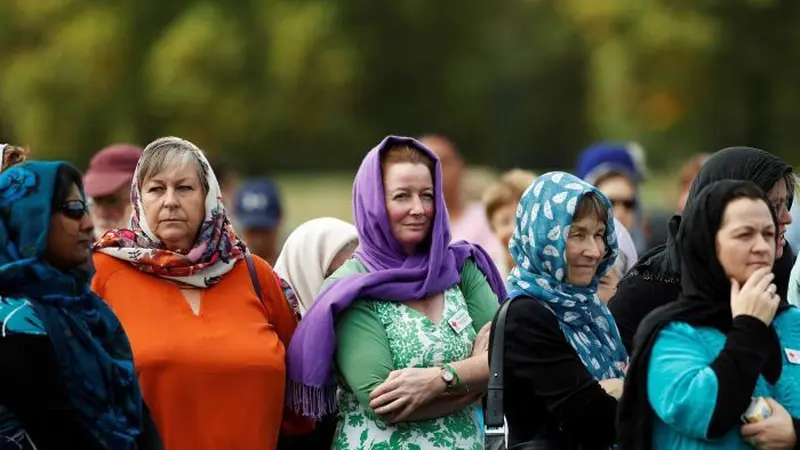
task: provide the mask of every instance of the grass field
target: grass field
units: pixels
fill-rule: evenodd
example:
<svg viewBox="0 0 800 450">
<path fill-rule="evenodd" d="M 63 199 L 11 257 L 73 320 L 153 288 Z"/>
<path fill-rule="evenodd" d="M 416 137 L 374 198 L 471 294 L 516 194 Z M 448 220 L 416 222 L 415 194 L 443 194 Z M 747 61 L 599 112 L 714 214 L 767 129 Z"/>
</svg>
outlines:
<svg viewBox="0 0 800 450">
<path fill-rule="evenodd" d="M 316 174 L 284 174 L 274 178 L 282 191 L 285 213 L 285 223 L 283 229 L 284 238 L 295 228 L 303 222 L 316 217 L 331 216 L 352 222 L 352 210 L 351 206 L 353 173 L 333 173 Z M 670 208 L 677 196 L 675 175 L 667 174 L 653 177 L 644 184 L 642 191 L 643 200 L 648 209 Z M 485 183 L 487 176 L 485 170 L 466 179 L 467 189 L 474 196 L 480 189 L 469 189 L 470 185 L 474 187 Z"/>
</svg>

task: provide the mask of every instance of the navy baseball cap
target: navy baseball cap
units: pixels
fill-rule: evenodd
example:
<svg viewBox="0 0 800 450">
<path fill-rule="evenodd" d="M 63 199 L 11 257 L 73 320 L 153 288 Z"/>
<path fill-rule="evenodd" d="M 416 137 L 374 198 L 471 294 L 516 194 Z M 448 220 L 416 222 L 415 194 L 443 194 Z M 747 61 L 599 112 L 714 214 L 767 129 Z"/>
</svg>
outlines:
<svg viewBox="0 0 800 450">
<path fill-rule="evenodd" d="M 236 226 L 245 229 L 267 229 L 276 227 L 280 222 L 282 215 L 282 208 L 278 188 L 272 181 L 266 178 L 246 179 L 238 188 L 234 201 L 234 211 Z"/>
</svg>

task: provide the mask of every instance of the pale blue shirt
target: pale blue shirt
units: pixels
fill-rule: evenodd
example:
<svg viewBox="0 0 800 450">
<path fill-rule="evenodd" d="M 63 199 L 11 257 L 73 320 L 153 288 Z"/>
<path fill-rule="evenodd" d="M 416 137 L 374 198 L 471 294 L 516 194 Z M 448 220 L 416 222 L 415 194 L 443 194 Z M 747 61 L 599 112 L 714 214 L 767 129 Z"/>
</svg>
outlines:
<svg viewBox="0 0 800 450">
<path fill-rule="evenodd" d="M 785 235 L 786 240 L 796 253 L 800 253 L 800 203 L 799 199 L 795 200 L 790 211 L 793 218 L 793 222 L 787 228 Z M 789 282 L 787 297 L 789 303 L 796 306 L 800 306 L 800 266 L 796 261 L 792 270 Z"/>
<path fill-rule="evenodd" d="M 791 304 L 795 306 L 800 306 L 800 258 L 798 258 L 795 263 L 790 276 L 787 293 L 787 301 Z"/>
</svg>

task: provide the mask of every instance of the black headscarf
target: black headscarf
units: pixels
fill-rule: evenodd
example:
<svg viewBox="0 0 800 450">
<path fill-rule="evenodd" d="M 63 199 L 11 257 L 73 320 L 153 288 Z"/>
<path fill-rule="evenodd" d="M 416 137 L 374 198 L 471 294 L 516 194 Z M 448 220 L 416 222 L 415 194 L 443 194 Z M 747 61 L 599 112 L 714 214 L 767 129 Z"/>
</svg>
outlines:
<svg viewBox="0 0 800 450">
<path fill-rule="evenodd" d="M 774 154 L 753 147 L 729 147 L 715 153 L 704 163 L 692 184 L 687 200 L 687 205 L 704 188 L 714 182 L 727 179 L 750 181 L 754 183 L 765 193 L 771 190 L 777 182 L 792 173 L 792 167 Z M 680 275 L 680 261 L 676 247 L 675 238 L 681 219 L 681 215 L 675 215 L 669 219 L 667 243 L 653 249 L 641 256 L 639 262 L 631 271 L 650 275 L 663 280 L 678 280 Z M 792 266 L 793 254 L 788 244 L 781 259 L 776 264 L 776 270 L 788 267 L 781 297 L 785 298 L 785 292 Z M 789 208 L 793 199 L 790 190 Z M 781 277 L 776 271 L 776 279 Z"/>
<path fill-rule="evenodd" d="M 617 292 L 608 306 L 616 320 L 623 342 L 632 355 L 634 335 L 640 323 L 647 314 L 660 307 L 676 300 L 680 292 L 680 262 L 676 239 L 681 217 L 676 215 L 669 220 L 669 233 L 667 244 L 655 248 L 640 257 L 639 261 L 620 282 Z M 695 198 L 700 190 L 715 181 L 727 179 L 751 181 L 767 193 L 781 179 L 788 178 L 792 171 L 791 167 L 775 155 L 762 150 L 746 147 L 733 147 L 724 149 L 711 156 L 701 169 L 693 183 L 688 198 L 689 204 Z M 773 271 L 778 293 L 785 303 L 791 271 L 794 261 L 794 253 L 787 243 L 781 258 L 776 261 Z"/>
<path fill-rule="evenodd" d="M 675 248 L 679 250 L 681 294 L 678 300 L 656 309 L 641 322 L 635 337 L 634 351 L 625 381 L 624 394 L 618 409 L 618 433 L 621 450 L 645 450 L 651 448 L 653 413 L 647 395 L 647 375 L 652 348 L 660 331 L 670 322 L 684 322 L 696 327 L 713 327 L 726 334 L 730 329 L 733 321 L 730 305 L 730 283 L 716 255 L 716 235 L 720 227 L 725 209 L 729 202 L 737 198 L 757 196 L 769 205 L 768 199 L 752 182 L 725 180 L 709 184 L 688 203 L 675 240 Z M 772 345 L 767 350 L 767 361 L 761 371 L 767 381 L 774 384 L 780 376 L 782 365 L 780 342 L 774 328 L 770 327 L 772 334 Z M 784 301 L 779 308 L 778 315 L 790 307 Z M 777 220 L 774 210 L 770 209 L 777 228 Z"/>
</svg>

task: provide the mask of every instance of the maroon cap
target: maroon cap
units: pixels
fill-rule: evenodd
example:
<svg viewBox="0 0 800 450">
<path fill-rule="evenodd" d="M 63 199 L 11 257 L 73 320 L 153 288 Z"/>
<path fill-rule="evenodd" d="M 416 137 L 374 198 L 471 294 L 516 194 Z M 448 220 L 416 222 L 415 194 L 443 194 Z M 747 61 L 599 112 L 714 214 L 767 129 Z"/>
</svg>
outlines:
<svg viewBox="0 0 800 450">
<path fill-rule="evenodd" d="M 103 197 L 114 193 L 126 184 L 131 182 L 139 159 L 142 154 L 141 148 L 128 144 L 116 144 L 105 148 L 93 156 L 89 166 L 83 178 L 84 188 L 87 195 L 91 197 Z"/>
</svg>

